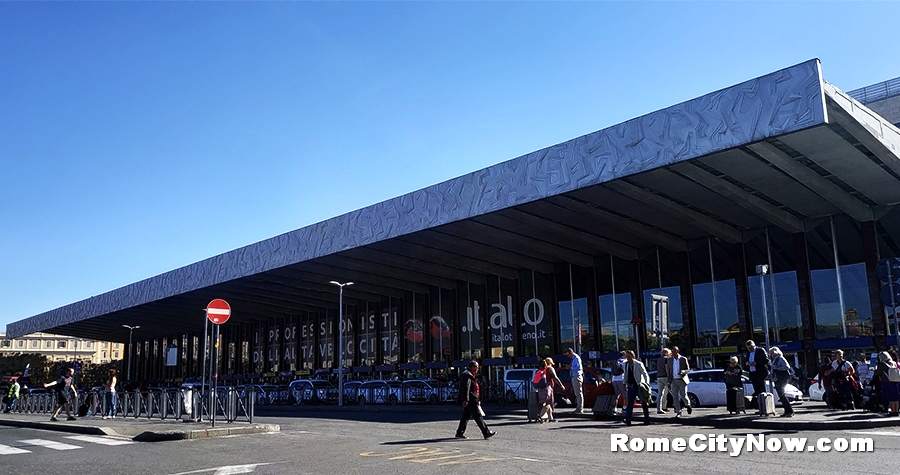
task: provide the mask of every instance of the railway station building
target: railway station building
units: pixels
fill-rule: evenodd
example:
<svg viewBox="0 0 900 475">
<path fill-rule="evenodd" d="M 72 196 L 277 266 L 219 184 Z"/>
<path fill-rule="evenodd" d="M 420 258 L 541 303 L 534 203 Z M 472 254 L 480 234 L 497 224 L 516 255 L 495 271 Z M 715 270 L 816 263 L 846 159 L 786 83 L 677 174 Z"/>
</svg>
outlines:
<svg viewBox="0 0 900 475">
<path fill-rule="evenodd" d="M 565 361 L 564 350 L 574 347 L 590 365 L 604 366 L 624 349 L 637 349 L 642 358 L 656 358 L 662 344 L 660 309 L 667 304 L 666 345 L 679 345 L 696 367 L 720 367 L 750 339 L 779 346 L 798 366 L 813 371 L 820 356 L 839 347 L 854 354 L 897 345 L 897 326 L 884 273 L 899 277 L 900 217 L 900 79 L 845 93 L 824 79 L 820 62 L 813 59 L 416 191 L 256 243 L 8 325 L 8 338 L 44 331 L 95 340 L 129 342 L 134 378 L 177 382 L 201 375 L 206 317 L 202 310 L 217 297 L 230 303 L 233 315 L 219 329 L 219 375 L 235 383 L 280 381 L 343 367 L 356 379 L 450 370 L 473 358 L 494 369 L 536 364 L 539 354 Z"/>
</svg>

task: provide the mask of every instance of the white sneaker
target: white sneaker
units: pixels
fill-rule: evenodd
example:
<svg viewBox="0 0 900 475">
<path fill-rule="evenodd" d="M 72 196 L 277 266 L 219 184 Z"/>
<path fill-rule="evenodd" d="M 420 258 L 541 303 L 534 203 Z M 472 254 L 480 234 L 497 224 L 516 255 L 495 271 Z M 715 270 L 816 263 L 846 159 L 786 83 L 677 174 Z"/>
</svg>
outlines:
<svg viewBox="0 0 900 475">
<path fill-rule="evenodd" d="M 103 421 L 104 420 L 108 419 L 108 416 L 102 416 Z"/>
</svg>

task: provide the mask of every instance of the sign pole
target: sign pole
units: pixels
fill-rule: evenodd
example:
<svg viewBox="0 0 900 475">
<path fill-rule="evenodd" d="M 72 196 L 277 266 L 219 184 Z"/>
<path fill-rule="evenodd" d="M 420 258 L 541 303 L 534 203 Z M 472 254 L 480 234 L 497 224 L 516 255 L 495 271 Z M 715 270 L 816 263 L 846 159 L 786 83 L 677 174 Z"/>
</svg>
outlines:
<svg viewBox="0 0 900 475">
<path fill-rule="evenodd" d="M 895 335 L 897 338 L 897 346 L 900 346 L 900 327 L 898 327 L 898 322 L 896 310 L 896 304 L 894 292 L 892 271 L 892 267 L 889 261 L 887 266 L 888 278 L 888 282 L 890 290 L 891 298 L 891 305 L 894 323 L 895 331 Z"/>
<path fill-rule="evenodd" d="M 208 345 L 208 327 L 209 323 L 207 319 L 204 319 L 204 327 L 203 350 L 201 380 L 199 391 L 200 396 L 202 399 L 203 390 L 206 380 L 206 369 Z M 195 415 L 198 422 L 202 422 L 202 404 L 198 407 L 196 407 L 197 412 Z M 196 404 L 194 402 L 198 400 L 197 395 L 197 389 L 192 392 L 192 399 L 191 403 L 193 408 Z"/>
<path fill-rule="evenodd" d="M 209 341 L 207 341 L 207 323 L 204 324 L 204 345 L 209 348 L 210 358 L 209 374 L 210 378 L 208 404 L 212 424 L 215 428 L 217 377 L 218 359 L 219 325 L 223 324 L 230 318 L 231 312 L 231 307 L 225 300 L 219 299 L 215 299 L 208 304 L 206 310 L 207 318 L 214 326 L 209 336 Z M 205 372 L 201 384 L 201 391 L 203 385 L 206 384 Z M 206 368 L 206 351 L 204 351 L 204 373 Z"/>
</svg>

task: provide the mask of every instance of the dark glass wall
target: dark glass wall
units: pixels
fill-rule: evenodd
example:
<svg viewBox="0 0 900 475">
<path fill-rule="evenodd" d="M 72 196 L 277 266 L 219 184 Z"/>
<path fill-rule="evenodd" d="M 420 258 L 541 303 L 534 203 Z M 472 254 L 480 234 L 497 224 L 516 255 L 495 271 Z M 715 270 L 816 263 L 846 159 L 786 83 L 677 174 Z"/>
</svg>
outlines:
<svg viewBox="0 0 900 475">
<path fill-rule="evenodd" d="M 460 359 L 479 359 L 484 357 L 483 322 L 485 310 L 483 306 L 485 302 L 485 286 L 462 282 L 459 286 L 457 293 L 459 301 L 457 313 L 458 317 L 458 326 L 460 334 Z"/>
<path fill-rule="evenodd" d="M 488 305 L 485 310 L 489 338 L 490 358 L 503 358 L 516 356 L 516 346 L 518 313 L 516 309 L 518 300 L 516 281 L 495 276 L 490 276 L 487 280 L 487 288 L 486 301 Z"/>
<path fill-rule="evenodd" d="M 424 344 L 426 332 L 425 321 L 425 317 L 428 300 L 427 294 L 409 293 L 410 297 L 407 301 L 407 311 L 405 312 L 407 316 L 403 329 L 403 338 L 405 346 L 405 358 L 407 362 L 424 362 Z"/>
<path fill-rule="evenodd" d="M 300 333 L 299 337 L 300 355 L 299 369 L 304 370 L 312 370 L 317 368 L 317 357 L 316 336 L 318 332 L 318 314 L 314 312 L 302 312 L 300 319 Z"/>
<path fill-rule="evenodd" d="M 538 273 L 530 270 L 520 272 L 520 290 L 523 302 L 520 322 L 522 351 L 524 356 L 550 355 L 550 349 L 552 330 L 553 275 Z"/>
<path fill-rule="evenodd" d="M 430 319 L 428 325 L 428 336 L 431 340 L 430 348 L 431 354 L 429 361 L 451 361 L 453 356 L 452 347 L 452 337 L 455 326 L 454 311 L 454 292 L 446 289 L 431 288 L 430 297 Z"/>
<path fill-rule="evenodd" d="M 599 311 L 601 350 L 607 352 L 618 351 L 635 348 L 631 321 L 633 316 L 632 294 L 631 290 L 633 277 L 630 272 L 630 262 L 611 256 L 596 259 L 595 266 L 596 291 L 598 295 L 598 305 Z"/>
<path fill-rule="evenodd" d="M 372 302 L 366 302 L 358 307 L 358 323 L 357 327 L 359 338 L 357 348 L 359 357 L 358 362 L 360 365 L 369 366 L 376 364 L 376 356 L 378 344 L 376 321 L 376 311 L 379 304 Z"/>
<path fill-rule="evenodd" d="M 399 325 L 400 321 L 400 311 L 403 303 L 402 299 L 385 297 L 382 301 L 382 306 L 379 323 L 380 339 L 380 351 L 381 359 L 380 364 L 397 364 L 399 361 L 399 339 L 401 328 Z"/>
<path fill-rule="evenodd" d="M 652 295 L 660 295 L 668 297 L 669 333 L 668 345 L 677 345 L 681 347 L 691 347 L 691 337 L 687 332 L 685 325 L 680 282 L 680 267 L 677 254 L 673 251 L 659 248 L 654 248 L 640 253 L 639 269 L 644 311 L 642 318 L 644 323 L 643 329 L 646 333 L 643 337 L 647 342 L 646 348 L 642 346 L 641 350 L 654 349 L 660 349 L 660 343 L 652 332 Z"/>
</svg>

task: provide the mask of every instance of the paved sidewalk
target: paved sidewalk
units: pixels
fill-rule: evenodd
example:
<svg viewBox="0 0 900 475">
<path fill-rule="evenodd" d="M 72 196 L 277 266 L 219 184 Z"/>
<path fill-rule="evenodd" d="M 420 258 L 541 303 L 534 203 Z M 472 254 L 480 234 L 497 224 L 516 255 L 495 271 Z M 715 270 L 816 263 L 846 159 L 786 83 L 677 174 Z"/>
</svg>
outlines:
<svg viewBox="0 0 900 475">
<path fill-rule="evenodd" d="M 749 411 L 745 414 L 729 414 L 724 406 L 695 408 L 690 416 L 684 411 L 684 417 L 675 419 L 673 410 L 666 414 L 657 414 L 655 407 L 651 409 L 651 424 L 675 424 L 695 426 L 704 426 L 727 429 L 784 430 L 789 431 L 812 430 L 854 430 L 893 427 L 900 427 L 900 417 L 889 417 L 884 414 L 865 412 L 861 410 L 847 411 L 830 411 L 823 403 L 807 402 L 795 406 L 795 416 L 791 418 L 778 417 L 782 414 L 781 407 L 776 407 L 776 416 L 761 417 L 754 411 Z M 257 414 L 271 418 L 298 413 L 333 412 L 347 413 L 368 412 L 443 413 L 457 415 L 461 410 L 456 404 L 419 405 L 346 405 L 342 407 L 333 406 L 258 406 Z M 622 418 L 595 417 L 589 409 L 583 414 L 573 414 L 573 409 L 560 407 L 554 411 L 555 416 L 563 422 L 592 421 L 606 421 L 612 425 L 621 424 Z M 485 410 L 490 417 L 520 418 L 524 423 L 527 419 L 527 408 L 521 404 L 498 405 L 486 403 Z M 633 423 L 639 426 L 643 421 L 643 410 L 635 408 Z"/>
<path fill-rule="evenodd" d="M 165 420 L 141 418 L 119 418 L 107 420 L 97 417 L 86 417 L 73 421 L 50 422 L 47 414 L 0 414 L 0 425 L 23 427 L 86 434 L 127 437 L 137 441 L 159 441 L 214 437 L 241 434 L 254 434 L 280 431 L 280 425 L 239 422 L 229 423 L 217 422 L 214 429 L 209 421 L 201 423 L 171 419 Z M 651 424 L 674 424 L 732 429 L 799 431 L 822 430 L 854 430 L 893 427 L 900 427 L 900 417 L 889 417 L 883 414 L 856 411 L 831 411 L 822 404 L 810 403 L 795 407 L 795 417 L 783 418 L 776 416 L 762 417 L 750 411 L 746 414 L 729 414 L 724 407 L 696 408 L 691 415 L 676 419 L 673 412 L 661 415 L 656 414 L 655 407 L 651 412 Z M 270 421 L 282 415 L 287 418 L 296 413 L 321 413 L 326 417 L 329 412 L 353 413 L 368 412 L 406 412 L 458 414 L 461 410 L 454 404 L 436 405 L 349 405 L 341 407 L 333 406 L 264 406 L 257 415 Z M 612 427 L 621 424 L 621 418 L 595 417 L 590 411 L 574 415 L 571 408 L 558 408 L 554 415 L 564 423 L 605 421 Z M 486 405 L 485 409 L 491 417 L 520 418 L 524 424 L 527 419 L 527 408 L 517 405 Z M 637 407 L 632 421 L 637 425 L 643 423 L 643 412 Z M 780 416 L 782 409 L 775 408 Z"/>
<path fill-rule="evenodd" d="M 241 434 L 254 434 L 280 431 L 280 426 L 276 424 L 264 424 L 241 422 L 225 423 L 218 420 L 214 428 L 210 422 L 197 422 L 174 419 L 163 420 L 131 417 L 127 418 L 103 419 L 99 417 L 83 417 L 73 421 L 66 421 L 64 413 L 58 422 L 50 422 L 48 414 L 31 414 L 5 413 L 0 415 L 0 425 L 84 434 L 127 437 L 137 441 L 148 442 L 216 437 Z"/>
<path fill-rule="evenodd" d="M 729 414 L 725 407 L 709 407 L 695 408 L 690 416 L 685 410 L 681 418 L 674 418 L 674 411 L 664 414 L 657 414 L 655 408 L 651 410 L 651 422 L 655 424 L 675 424 L 732 429 L 736 428 L 762 430 L 806 431 L 815 430 L 854 430 L 893 427 L 900 427 L 900 417 L 890 417 L 885 414 L 859 411 L 832 411 L 822 404 L 813 403 L 795 406 L 795 416 L 790 418 L 779 417 L 783 413 L 780 407 L 776 407 L 776 416 L 761 417 L 756 411 L 749 411 L 745 414 Z M 639 425 L 643 420 L 643 412 L 636 407 L 633 422 Z M 565 410 L 555 412 L 561 417 L 576 417 L 571 414 L 567 415 Z M 595 419 L 615 421 L 622 418 L 599 417 Z"/>
</svg>

